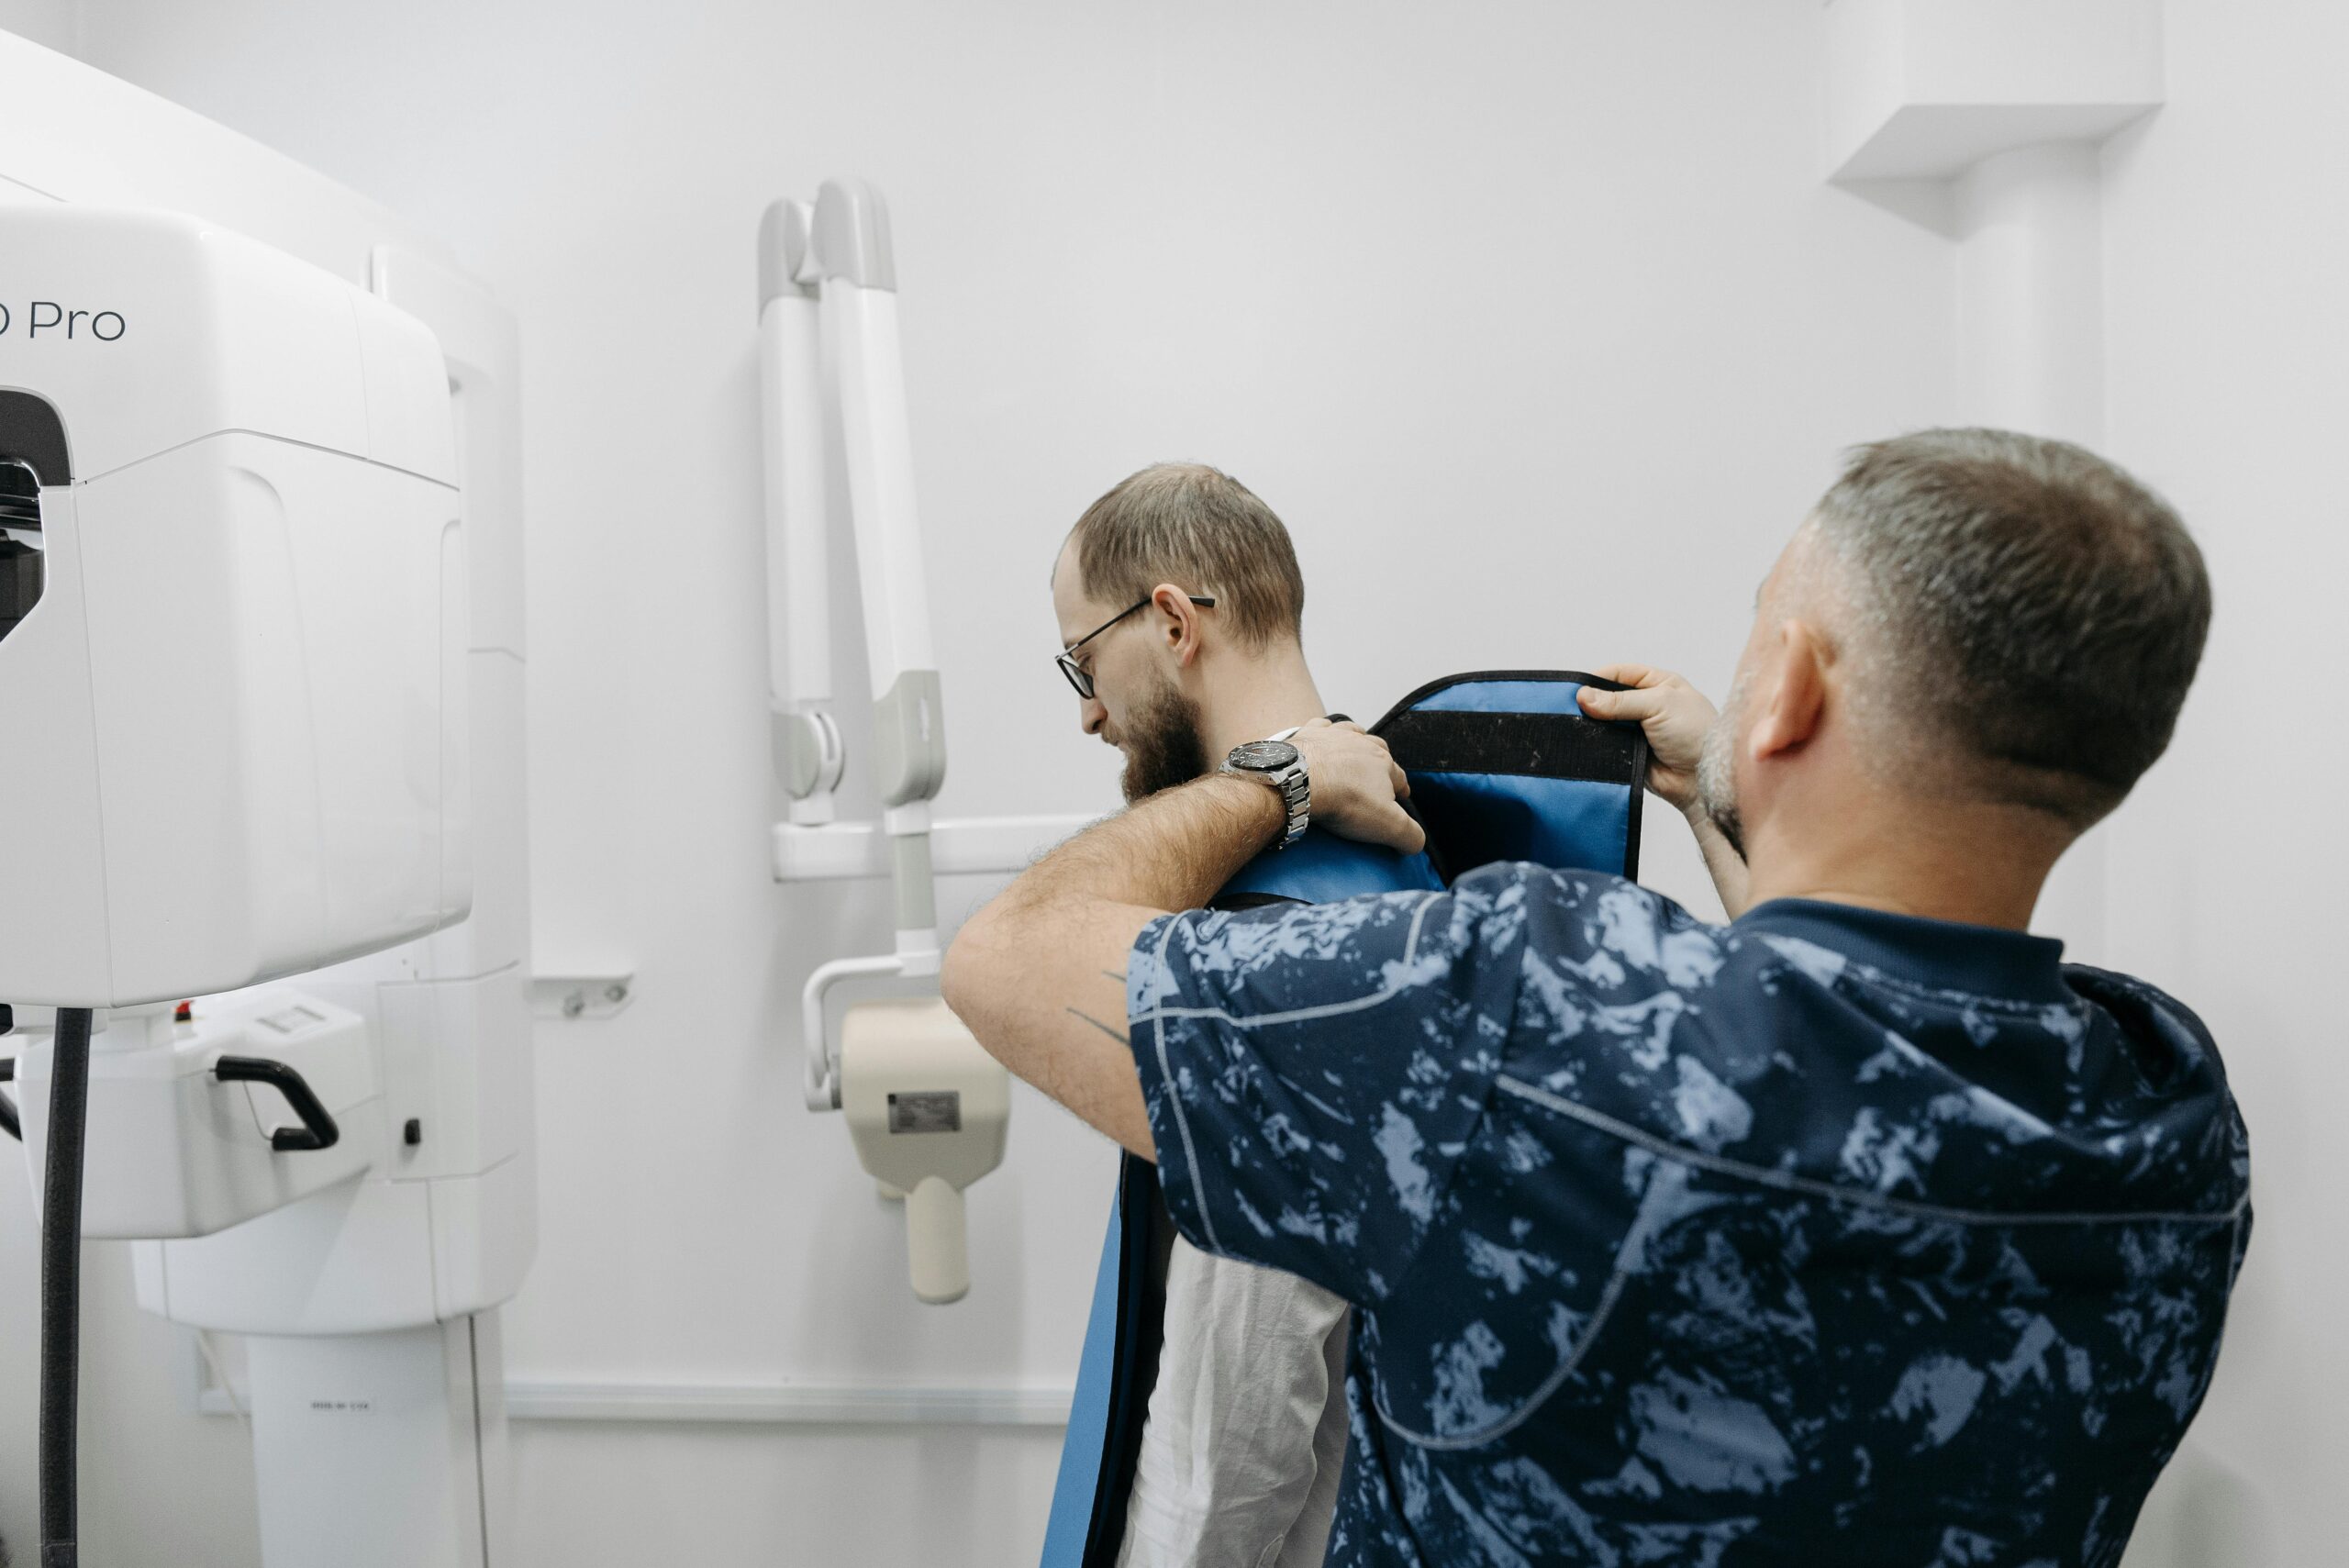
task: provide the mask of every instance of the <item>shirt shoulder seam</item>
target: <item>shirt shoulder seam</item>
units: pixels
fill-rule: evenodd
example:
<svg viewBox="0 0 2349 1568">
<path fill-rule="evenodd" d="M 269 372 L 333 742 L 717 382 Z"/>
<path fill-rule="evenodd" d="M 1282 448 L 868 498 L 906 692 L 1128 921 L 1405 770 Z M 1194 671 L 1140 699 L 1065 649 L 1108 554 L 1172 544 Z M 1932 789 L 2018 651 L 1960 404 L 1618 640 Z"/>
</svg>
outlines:
<svg viewBox="0 0 2349 1568">
<path fill-rule="evenodd" d="M 1974 1227 L 2167 1223 L 2231 1226 L 2248 1201 L 2247 1191 L 2225 1209 L 2216 1211 L 2051 1212 L 1979 1210 L 1923 1203 L 1854 1188 L 1684 1146 L 1503 1073 L 1494 1080 L 1500 1090 L 1676 1162 L 1782 1190 L 1928 1220 Z"/>
<path fill-rule="evenodd" d="M 1215 1019 L 1242 1029 L 1316 1019 L 1365 1010 L 1383 1005 L 1411 988 L 1406 981 L 1389 981 L 1364 995 L 1304 1007 L 1244 1016 L 1219 1007 L 1159 1006 L 1134 1017 L 1130 1022 L 1162 1025 L 1164 1019 Z M 1444 895 L 1441 892 L 1428 891 L 1414 912 L 1400 969 L 1407 973 L 1416 962 L 1416 951 L 1426 913 L 1434 900 Z M 1175 922 L 1169 921 L 1159 956 L 1163 964 L 1164 942 Z"/>
</svg>

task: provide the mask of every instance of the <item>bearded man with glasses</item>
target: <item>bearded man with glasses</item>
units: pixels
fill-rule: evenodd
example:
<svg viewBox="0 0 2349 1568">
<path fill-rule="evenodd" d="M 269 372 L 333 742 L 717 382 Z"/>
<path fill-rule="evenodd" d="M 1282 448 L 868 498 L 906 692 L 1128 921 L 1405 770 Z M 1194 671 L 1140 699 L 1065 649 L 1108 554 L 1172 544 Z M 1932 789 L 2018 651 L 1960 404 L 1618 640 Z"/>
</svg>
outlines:
<svg viewBox="0 0 2349 1568">
<path fill-rule="evenodd" d="M 1174 1232 L 1147 1163 L 1130 1161 L 1121 1187 L 1123 1243 L 1163 1311 L 1126 1311 L 1114 1348 L 1119 1399 L 1097 1441 L 1074 1420 L 1044 1560 L 1048 1568 L 1317 1567 L 1323 1560 L 1346 1449 L 1347 1419 L 1342 1385 L 1350 1309 L 1336 1295 L 1292 1275 L 1198 1251 Z M 1244 743 L 1286 738 L 1297 727 L 1328 715 L 1300 645 L 1304 586 L 1289 535 L 1275 513 L 1237 480 L 1206 465 L 1168 463 L 1133 473 L 1088 507 L 1065 541 L 1051 577 L 1063 674 L 1078 695 L 1080 728 L 1124 753 L 1123 791 L 1130 803 L 1206 774 Z M 1089 1342 L 1086 1362 L 1109 1365 L 1111 1346 Z"/>
</svg>

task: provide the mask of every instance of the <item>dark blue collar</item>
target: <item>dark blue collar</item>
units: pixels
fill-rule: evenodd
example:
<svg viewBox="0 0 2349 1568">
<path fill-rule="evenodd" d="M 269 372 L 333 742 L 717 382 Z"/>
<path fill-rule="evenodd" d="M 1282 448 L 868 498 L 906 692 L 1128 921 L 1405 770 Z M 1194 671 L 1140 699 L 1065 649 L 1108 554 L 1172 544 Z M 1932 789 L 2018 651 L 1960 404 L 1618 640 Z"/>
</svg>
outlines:
<svg viewBox="0 0 2349 1568">
<path fill-rule="evenodd" d="M 2062 975 L 2062 941 L 2011 929 L 1928 918 L 1814 899 L 1777 898 L 1751 908 L 1731 925 L 1739 932 L 1767 932 L 1801 938 L 1913 984 L 1988 997 L 2052 1002 L 2068 1002 L 2074 995 Z"/>
</svg>

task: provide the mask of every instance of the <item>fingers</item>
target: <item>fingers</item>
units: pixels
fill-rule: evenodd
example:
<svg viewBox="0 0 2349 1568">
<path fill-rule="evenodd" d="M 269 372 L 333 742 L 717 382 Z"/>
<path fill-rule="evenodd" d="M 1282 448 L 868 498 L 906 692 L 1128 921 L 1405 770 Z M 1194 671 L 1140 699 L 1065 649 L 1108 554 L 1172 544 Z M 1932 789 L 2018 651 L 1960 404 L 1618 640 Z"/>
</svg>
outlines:
<svg viewBox="0 0 2349 1568">
<path fill-rule="evenodd" d="M 1611 681 L 1635 688 L 1648 688 L 1671 684 L 1682 679 L 1675 672 L 1634 662 L 1624 662 L 1603 665 L 1591 673 L 1599 679 Z"/>
<path fill-rule="evenodd" d="M 1392 757 L 1390 749 L 1382 738 L 1372 736 L 1358 724 L 1350 720 L 1334 722 L 1326 718 L 1318 718 L 1299 727 L 1299 736 L 1314 731 L 1328 733 L 1345 731 L 1362 737 L 1370 743 L 1387 768 L 1394 795 L 1397 798 L 1408 797 L 1410 791 L 1408 776 Z"/>
<path fill-rule="evenodd" d="M 1390 803 L 1378 813 L 1363 836 L 1369 841 L 1385 845 L 1405 854 L 1417 853 L 1425 847 L 1425 834 L 1421 826 L 1397 804 Z"/>
<path fill-rule="evenodd" d="M 1398 799 L 1407 798 L 1411 792 L 1408 775 L 1398 762 L 1392 757 L 1391 749 L 1383 738 L 1369 735 L 1356 725 L 1349 724 L 1343 727 L 1364 735 L 1376 747 L 1379 754 L 1386 763 L 1394 796 Z"/>
<path fill-rule="evenodd" d="M 1367 734 L 1358 724 L 1318 720 L 1300 728 L 1296 738 L 1308 757 L 1315 821 L 1341 836 L 1413 854 L 1425 846 L 1425 831 L 1399 803 L 1410 794 L 1409 780 L 1383 739 Z"/>
<path fill-rule="evenodd" d="M 1594 718 L 1614 721 L 1643 721 L 1663 712 L 1666 695 L 1660 687 L 1637 688 L 1620 692 L 1607 691 L 1586 684 L 1577 690 L 1577 701 L 1585 713 Z"/>
</svg>

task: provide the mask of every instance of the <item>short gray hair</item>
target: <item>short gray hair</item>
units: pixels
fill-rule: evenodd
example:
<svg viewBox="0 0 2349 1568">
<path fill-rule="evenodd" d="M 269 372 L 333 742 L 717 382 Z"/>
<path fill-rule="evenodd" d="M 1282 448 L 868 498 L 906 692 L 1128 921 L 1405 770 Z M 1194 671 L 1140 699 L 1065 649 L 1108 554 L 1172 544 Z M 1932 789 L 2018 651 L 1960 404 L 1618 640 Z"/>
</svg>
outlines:
<svg viewBox="0 0 2349 1568">
<path fill-rule="evenodd" d="M 1934 429 L 1855 448 L 1813 515 L 1821 538 L 1845 567 L 1867 652 L 1885 663 L 1872 695 L 1919 726 L 1920 738 L 1954 745 L 1967 762 L 1957 785 L 1985 797 L 2042 808 L 2082 828 L 2112 809 L 2167 745 L 2202 652 L 2211 612 L 2211 592 L 2201 553 L 2173 508 L 2120 468 L 2077 446 L 1998 429 Z"/>
<path fill-rule="evenodd" d="M 1247 487 L 1228 474 L 1202 463 L 1153 463 L 1126 478 L 1090 506 L 1072 530 L 1081 581 L 1089 595 L 1117 606 L 1148 595 L 1160 582 L 1173 582 L 1191 593 L 1215 595 L 1219 612 L 1243 645 L 1259 647 L 1277 637 L 1299 637 L 1305 589 L 1290 537 L 1277 516 Z"/>
</svg>

